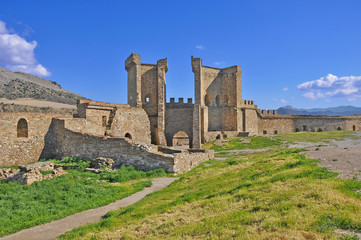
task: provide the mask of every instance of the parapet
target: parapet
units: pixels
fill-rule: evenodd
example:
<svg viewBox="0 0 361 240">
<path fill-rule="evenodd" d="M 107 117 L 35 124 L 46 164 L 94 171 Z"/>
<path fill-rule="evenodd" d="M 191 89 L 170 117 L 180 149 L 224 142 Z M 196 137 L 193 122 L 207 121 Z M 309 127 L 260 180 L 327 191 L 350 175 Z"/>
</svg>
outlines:
<svg viewBox="0 0 361 240">
<path fill-rule="evenodd" d="M 134 65 L 141 64 L 141 62 L 140 55 L 133 52 L 127 59 L 125 62 L 125 68 L 128 72 L 129 70 L 129 69 L 133 67 Z"/>
<path fill-rule="evenodd" d="M 157 65 L 161 68 L 163 68 L 165 71 L 166 73 L 168 70 L 168 62 L 166 57 L 165 59 L 161 59 L 157 61 Z"/>
<path fill-rule="evenodd" d="M 178 98 L 178 102 L 175 101 L 175 98 L 170 98 L 170 101 L 166 103 L 166 107 L 169 108 L 184 108 L 193 107 L 193 103 L 192 98 L 187 98 L 187 102 L 184 102 L 184 98 Z"/>
<path fill-rule="evenodd" d="M 262 110 L 259 112 L 263 115 L 278 115 L 278 111 L 276 110 Z"/>
<path fill-rule="evenodd" d="M 246 105 L 254 105 L 254 101 L 252 100 L 243 100 L 243 104 Z"/>
</svg>

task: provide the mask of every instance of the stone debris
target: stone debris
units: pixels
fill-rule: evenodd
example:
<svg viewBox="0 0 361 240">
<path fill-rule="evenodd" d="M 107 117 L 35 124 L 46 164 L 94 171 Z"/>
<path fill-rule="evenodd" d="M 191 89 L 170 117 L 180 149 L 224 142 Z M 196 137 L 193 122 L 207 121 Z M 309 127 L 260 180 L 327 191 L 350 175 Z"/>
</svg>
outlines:
<svg viewBox="0 0 361 240">
<path fill-rule="evenodd" d="M 114 162 L 114 160 L 110 158 L 99 157 L 97 158 L 92 160 L 90 164 L 90 168 L 99 169 L 103 166 L 107 168 L 112 169 Z"/>
<path fill-rule="evenodd" d="M 20 171 L 19 169 L 9 168 L 2 168 L 4 169 L 0 169 L 0 179 L 6 179 L 11 177 L 19 173 Z"/>
<path fill-rule="evenodd" d="M 101 174 L 99 173 L 103 172 L 103 170 L 94 168 L 85 168 L 85 171 L 94 172 L 92 173 Z"/>
<path fill-rule="evenodd" d="M 50 171 L 54 169 L 54 163 L 51 161 L 47 161 L 45 162 L 38 162 L 30 164 L 19 166 L 19 169 L 22 171 L 27 172 L 36 169 L 40 171 Z"/>
<path fill-rule="evenodd" d="M 24 185 L 30 185 L 37 181 L 41 181 L 47 179 L 51 179 L 55 177 L 63 175 L 67 173 L 63 168 L 59 167 L 54 169 L 54 163 L 50 161 L 46 162 L 37 162 L 37 163 L 20 166 L 18 170 L 16 169 L 8 168 L 0 169 L 0 179 L 4 179 L 8 182 L 12 182 L 16 181 Z M 49 174 L 43 175 L 40 171 L 53 171 Z"/>
</svg>

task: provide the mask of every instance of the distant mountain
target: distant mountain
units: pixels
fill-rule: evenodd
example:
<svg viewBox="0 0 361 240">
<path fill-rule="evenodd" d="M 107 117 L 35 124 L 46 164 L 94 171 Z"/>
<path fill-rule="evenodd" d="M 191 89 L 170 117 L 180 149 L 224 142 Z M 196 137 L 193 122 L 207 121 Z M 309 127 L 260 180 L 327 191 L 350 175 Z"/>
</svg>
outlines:
<svg viewBox="0 0 361 240">
<path fill-rule="evenodd" d="M 277 110 L 279 114 L 300 115 L 326 115 L 330 116 L 345 115 L 350 115 L 361 114 L 361 107 L 348 106 L 344 106 L 325 108 L 314 108 L 310 109 L 294 108 L 292 106 L 288 105 L 289 106 L 281 107 Z"/>
<path fill-rule="evenodd" d="M 0 66 L 0 98 L 14 99 L 21 98 L 29 98 L 43 100 L 60 103 L 75 105 L 78 99 L 84 99 L 81 95 L 74 93 L 63 88 L 57 82 L 51 81 L 34 76 L 33 75 L 19 72 L 12 72 Z"/>
</svg>

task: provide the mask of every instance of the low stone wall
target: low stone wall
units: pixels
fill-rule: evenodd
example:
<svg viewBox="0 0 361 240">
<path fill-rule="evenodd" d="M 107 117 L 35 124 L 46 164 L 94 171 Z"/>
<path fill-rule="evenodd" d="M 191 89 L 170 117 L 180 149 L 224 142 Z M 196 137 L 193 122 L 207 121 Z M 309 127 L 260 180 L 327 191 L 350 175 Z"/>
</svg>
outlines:
<svg viewBox="0 0 361 240">
<path fill-rule="evenodd" d="M 176 155 L 174 163 L 175 167 L 175 172 L 182 173 L 190 170 L 198 165 L 203 162 L 214 158 L 214 151 L 210 150 L 194 150 L 188 149 L 190 150 L 183 151 L 183 152 Z"/>
<path fill-rule="evenodd" d="M 140 170 L 150 170 L 158 168 L 162 168 L 169 172 L 181 172 L 186 171 L 213 156 L 213 151 L 197 152 L 182 151 L 181 153 L 177 152 L 158 151 L 158 146 L 154 145 L 137 142 L 124 138 L 102 137 L 78 133 L 65 128 L 65 120 L 59 119 L 53 119 L 53 130 L 50 137 L 55 140 L 48 144 L 45 149 L 52 149 L 48 153 L 53 157 L 59 159 L 66 156 L 74 156 L 92 159 L 99 157 L 113 158 L 114 162 L 114 167 L 118 167 L 122 165 L 131 165 Z"/>
</svg>

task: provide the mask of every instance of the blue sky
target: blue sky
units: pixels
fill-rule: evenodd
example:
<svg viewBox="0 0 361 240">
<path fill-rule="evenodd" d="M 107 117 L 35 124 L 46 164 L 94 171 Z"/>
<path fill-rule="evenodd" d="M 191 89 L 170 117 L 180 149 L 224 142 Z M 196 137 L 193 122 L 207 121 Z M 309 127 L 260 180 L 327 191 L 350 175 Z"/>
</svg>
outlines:
<svg viewBox="0 0 361 240">
<path fill-rule="evenodd" d="M 194 82 L 191 67 L 191 55 L 202 58 L 204 65 L 219 67 L 238 65 L 242 67 L 243 100 L 253 100 L 262 109 L 271 109 L 286 105 L 308 108 L 347 105 L 361 106 L 361 0 L 325 1 L 319 0 L 307 1 L 286 0 L 212 1 L 138 1 L 62 0 L 42 1 L 0 0 L 0 65 L 15 70 L 22 70 L 44 76 L 48 79 L 59 82 L 63 87 L 95 100 L 119 103 L 127 103 L 127 74 L 124 68 L 124 61 L 133 52 L 140 54 L 143 63 L 156 63 L 157 59 L 168 58 L 167 89 L 167 100 L 171 97 L 194 97 L 193 86 Z"/>
</svg>

